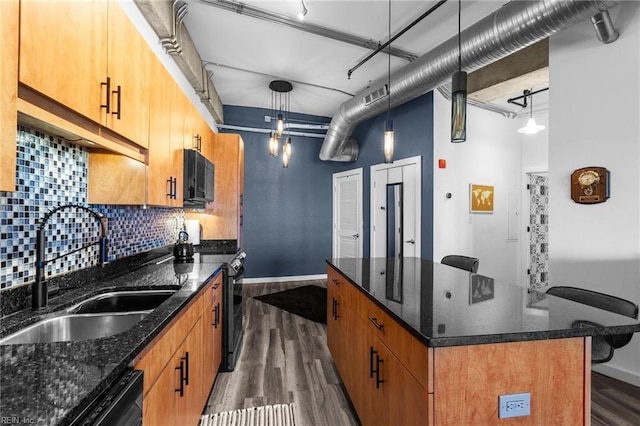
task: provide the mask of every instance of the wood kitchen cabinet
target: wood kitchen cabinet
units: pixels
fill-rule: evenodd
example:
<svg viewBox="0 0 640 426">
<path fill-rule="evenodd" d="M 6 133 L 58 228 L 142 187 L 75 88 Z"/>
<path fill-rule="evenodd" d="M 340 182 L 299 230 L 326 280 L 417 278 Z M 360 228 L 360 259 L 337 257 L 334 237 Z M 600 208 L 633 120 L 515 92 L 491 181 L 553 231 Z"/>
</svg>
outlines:
<svg viewBox="0 0 640 426">
<path fill-rule="evenodd" d="M 204 361 L 203 372 L 203 383 L 202 394 L 205 399 L 201 402 L 205 404 L 210 392 L 221 362 L 222 356 L 222 310 L 223 306 L 222 301 L 222 273 L 218 273 L 205 289 L 205 295 L 203 315 L 203 357 Z"/>
<path fill-rule="evenodd" d="M 0 72 L 0 191 L 14 191 L 16 175 L 16 145 L 17 111 L 16 101 L 18 80 L 18 45 L 19 23 L 19 5 L 18 0 L 0 1 L 0 56 L 3 62 Z"/>
<path fill-rule="evenodd" d="M 428 393 L 386 345 L 377 334 L 377 327 L 371 328 L 369 317 L 363 318 L 360 313 L 371 303 L 333 269 L 329 267 L 328 275 L 327 342 L 340 375 L 363 425 L 430 424 L 429 415 L 429 397 Z"/>
<path fill-rule="evenodd" d="M 57 1 L 28 1 L 21 1 L 20 52 L 19 81 L 44 96 L 97 123 L 142 147 L 148 147 L 148 94 L 150 90 L 148 75 L 151 53 L 146 43 L 115 0 Z M 58 109 L 55 114 L 67 114 Z"/>
<path fill-rule="evenodd" d="M 134 360 L 134 369 L 144 371 L 143 394 L 143 425 L 197 425 L 215 379 L 222 356 L 222 326 L 221 322 L 222 292 L 222 272 L 218 272 L 189 304 Z"/>
<path fill-rule="evenodd" d="M 242 245 L 243 212 L 244 192 L 244 143 L 241 136 L 237 134 L 227 134 L 215 133 L 212 138 L 211 149 L 212 160 L 215 166 L 214 201 L 206 205 L 205 211 L 195 211 L 187 213 L 187 218 L 200 220 L 203 231 L 202 239 L 226 239 L 238 241 L 238 248 Z"/>
<path fill-rule="evenodd" d="M 89 152 L 87 169 L 88 177 L 88 204 L 123 205 L 144 205 L 146 201 L 146 165 L 129 157 L 104 150 L 94 150 Z"/>
<path fill-rule="evenodd" d="M 181 108 L 177 110 L 175 105 L 181 105 L 183 94 L 162 64 L 155 57 L 151 62 L 152 85 L 156 88 L 151 92 L 150 103 L 153 107 L 150 116 L 149 146 L 147 174 L 147 203 L 151 205 L 173 207 L 181 207 L 183 202 L 183 143 L 184 121 Z"/>
</svg>

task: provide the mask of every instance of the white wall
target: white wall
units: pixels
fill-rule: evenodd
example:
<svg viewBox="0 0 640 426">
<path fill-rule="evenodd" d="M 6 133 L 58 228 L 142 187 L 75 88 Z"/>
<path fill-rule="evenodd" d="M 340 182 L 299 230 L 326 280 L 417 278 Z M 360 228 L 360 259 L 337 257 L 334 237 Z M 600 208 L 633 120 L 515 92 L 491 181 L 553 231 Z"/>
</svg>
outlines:
<svg viewBox="0 0 640 426">
<path fill-rule="evenodd" d="M 615 26 L 620 32 L 619 40 L 609 45 L 598 43 L 589 20 L 550 38 L 550 52 L 549 65 L 552 88 L 550 92 L 549 171 L 550 207 L 550 278 L 553 285 L 571 285 L 612 294 L 640 304 L 640 138 L 640 2 L 622 2 L 610 11 Z M 611 172 L 611 197 L 607 202 L 595 205 L 578 205 L 570 199 L 570 175 L 574 170 L 586 166 L 604 166 Z M 602 371 L 640 386 L 640 335 L 636 334 L 629 345 L 617 351 L 612 361 L 600 367 Z"/>
<path fill-rule="evenodd" d="M 455 144 L 450 142 L 451 103 L 438 92 L 434 91 L 434 260 L 438 261 L 446 254 L 460 254 L 478 257 L 480 261 L 478 272 L 500 280 L 515 283 L 518 279 L 518 264 L 520 256 L 520 241 L 507 241 L 507 195 L 510 187 L 521 188 L 521 160 L 522 152 L 521 135 L 516 131 L 521 125 L 520 120 L 510 119 L 498 114 L 474 107 L 468 107 L 467 128 L 467 142 Z M 494 214 L 469 213 L 469 183 L 494 185 Z M 438 169 L 439 158 L 446 159 L 447 165 L 445 169 Z M 447 192 L 452 194 L 451 200 L 444 197 Z"/>
</svg>

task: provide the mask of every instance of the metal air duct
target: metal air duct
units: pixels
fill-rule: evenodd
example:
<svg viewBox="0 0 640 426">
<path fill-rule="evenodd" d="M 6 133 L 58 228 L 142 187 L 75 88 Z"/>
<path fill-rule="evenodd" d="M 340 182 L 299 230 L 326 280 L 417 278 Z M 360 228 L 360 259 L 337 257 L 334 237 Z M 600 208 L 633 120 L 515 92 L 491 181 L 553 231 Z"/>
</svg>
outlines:
<svg viewBox="0 0 640 426">
<path fill-rule="evenodd" d="M 616 4 L 614 1 L 541 0 L 543 1 L 512 1 L 462 32 L 462 65 L 464 70 L 471 71 L 487 65 L 604 11 Z M 457 39 L 456 35 L 416 60 L 393 73 L 391 77 L 390 104 L 395 107 L 411 100 L 447 82 L 458 68 Z M 333 117 L 319 154 L 320 160 L 341 161 L 356 161 L 359 145 L 350 136 L 355 126 L 362 121 L 385 112 L 389 103 L 378 101 L 366 104 L 365 97 L 382 89 L 387 78 L 372 83 L 369 87 L 342 104 L 338 113 Z"/>
</svg>

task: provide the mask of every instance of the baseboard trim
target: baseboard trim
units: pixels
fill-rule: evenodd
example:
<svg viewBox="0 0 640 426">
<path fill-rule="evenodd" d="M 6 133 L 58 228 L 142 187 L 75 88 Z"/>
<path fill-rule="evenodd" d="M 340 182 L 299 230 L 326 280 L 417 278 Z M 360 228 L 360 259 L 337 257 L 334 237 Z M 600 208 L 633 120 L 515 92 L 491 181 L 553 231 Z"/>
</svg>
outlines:
<svg viewBox="0 0 640 426">
<path fill-rule="evenodd" d="M 628 383 L 637 387 L 640 387 L 640 376 L 627 371 L 621 370 L 606 364 L 598 364 L 596 365 L 592 365 L 592 370 L 615 379 Z"/>
<path fill-rule="evenodd" d="M 278 277 L 269 277 L 247 278 L 242 279 L 243 284 L 265 283 L 270 282 L 281 282 L 300 281 L 313 280 L 326 279 L 328 274 L 317 274 L 313 275 L 288 276 Z"/>
</svg>

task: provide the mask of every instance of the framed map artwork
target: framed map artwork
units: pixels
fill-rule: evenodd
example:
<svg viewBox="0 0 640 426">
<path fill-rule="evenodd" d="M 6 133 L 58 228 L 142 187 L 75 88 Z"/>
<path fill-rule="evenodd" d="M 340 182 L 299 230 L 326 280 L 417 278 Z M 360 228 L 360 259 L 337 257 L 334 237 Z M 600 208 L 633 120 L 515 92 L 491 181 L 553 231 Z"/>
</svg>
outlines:
<svg viewBox="0 0 640 426">
<path fill-rule="evenodd" d="M 493 213 L 494 207 L 494 187 L 487 185 L 470 184 L 470 212 L 479 213 Z"/>
</svg>

